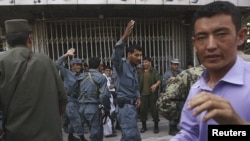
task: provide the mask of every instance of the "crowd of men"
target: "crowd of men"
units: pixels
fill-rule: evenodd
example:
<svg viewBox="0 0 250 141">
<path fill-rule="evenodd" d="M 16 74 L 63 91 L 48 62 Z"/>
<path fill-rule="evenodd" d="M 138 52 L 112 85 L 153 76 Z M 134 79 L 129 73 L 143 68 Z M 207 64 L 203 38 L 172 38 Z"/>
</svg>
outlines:
<svg viewBox="0 0 250 141">
<path fill-rule="evenodd" d="M 84 135 L 86 125 L 90 133 L 89 140 L 94 141 L 102 141 L 104 136 L 103 126 L 110 117 L 112 133 L 106 137 L 116 137 L 114 125 L 115 121 L 122 133 L 120 141 L 141 141 L 141 133 L 147 132 L 147 113 L 151 113 L 154 124 L 153 133 L 158 134 L 159 112 L 169 120 L 169 134 L 174 136 L 171 141 L 208 141 L 207 126 L 211 124 L 249 124 L 250 118 L 249 113 L 245 107 L 250 106 L 249 87 L 250 68 L 249 57 L 242 52 L 240 48 L 246 39 L 247 31 L 246 27 L 242 26 L 240 10 L 231 3 L 224 1 L 217 1 L 201 7 L 194 15 L 193 24 L 194 35 L 192 39 L 200 65 L 183 70 L 179 68 L 180 60 L 173 58 L 170 63 L 171 68 L 162 75 L 153 67 L 150 57 L 143 55 L 142 47 L 136 43 L 126 47 L 127 40 L 133 32 L 135 21 L 129 21 L 120 40 L 115 44 L 111 58 L 112 66 L 105 65 L 98 57 L 92 57 L 85 63 L 80 59 L 75 57 L 75 49 L 71 48 L 54 63 L 47 55 L 32 52 L 32 32 L 27 20 L 19 19 L 7 20 L 5 23 L 7 44 L 12 48 L 0 55 L 0 106 L 3 113 L 2 138 L 7 141 L 25 140 L 30 141 L 62 141 L 62 124 L 69 141 L 87 141 Z M 143 127 L 138 131 L 138 114 Z M 65 66 L 65 60 L 70 60 L 69 67 Z M 125 51 L 127 58 L 123 57 Z"/>
</svg>

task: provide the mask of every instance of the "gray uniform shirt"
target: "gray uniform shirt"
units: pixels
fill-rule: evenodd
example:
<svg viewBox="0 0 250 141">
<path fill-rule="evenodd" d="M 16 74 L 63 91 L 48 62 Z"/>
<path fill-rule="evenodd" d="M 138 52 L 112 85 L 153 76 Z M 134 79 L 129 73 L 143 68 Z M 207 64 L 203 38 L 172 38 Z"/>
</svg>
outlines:
<svg viewBox="0 0 250 141">
<path fill-rule="evenodd" d="M 74 72 L 64 67 L 63 62 L 64 62 L 66 58 L 65 56 L 61 56 L 61 58 L 60 56 L 56 62 L 56 66 L 58 70 L 59 69 L 62 76 L 63 76 L 64 80 L 64 86 L 67 92 L 67 95 L 70 95 L 70 91 L 72 88 L 78 77 L 76 76 L 76 72 Z"/>
<path fill-rule="evenodd" d="M 112 56 L 112 60 L 116 74 L 116 85 L 117 97 L 120 98 L 125 98 L 131 100 L 135 100 L 140 97 L 139 86 L 138 78 L 137 74 L 136 67 L 131 65 L 127 60 L 123 60 L 122 57 L 123 57 L 125 44 L 120 40 L 119 40 L 115 46 L 114 49 Z"/>
<path fill-rule="evenodd" d="M 109 109 L 110 109 L 110 103 L 105 102 L 108 100 L 108 102 L 111 95 L 107 86 L 107 81 L 104 75 L 103 75 L 98 71 L 95 69 L 90 69 L 89 71 L 93 80 L 95 84 L 92 83 L 90 79 L 88 79 L 83 83 L 81 83 L 82 80 L 83 82 L 85 78 L 88 77 L 88 72 L 83 73 L 79 76 L 80 90 L 80 96 L 84 96 L 84 101 L 80 100 L 80 102 L 86 104 L 90 103 L 97 104 L 102 104 Z M 97 87 L 99 88 L 98 92 L 96 91 Z"/>
</svg>

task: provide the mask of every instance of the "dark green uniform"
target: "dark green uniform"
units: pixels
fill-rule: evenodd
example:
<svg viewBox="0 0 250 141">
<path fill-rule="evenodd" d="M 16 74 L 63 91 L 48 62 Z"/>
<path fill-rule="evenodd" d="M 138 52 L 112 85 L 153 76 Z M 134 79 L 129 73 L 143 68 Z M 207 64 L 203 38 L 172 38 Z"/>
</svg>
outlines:
<svg viewBox="0 0 250 141">
<path fill-rule="evenodd" d="M 19 46 L 11 49 L 0 56 L 0 105 L 2 109 L 5 120 L 6 137 L 6 141 L 62 141 L 62 133 L 60 113 L 59 112 L 61 107 L 65 106 L 67 99 L 63 83 L 54 64 L 48 56 L 43 54 L 34 54 L 32 58 L 28 61 L 27 68 L 22 77 L 15 91 L 15 87 L 17 82 L 17 74 L 21 63 L 27 59 L 30 49 L 24 46 Z"/>
<path fill-rule="evenodd" d="M 161 114 L 166 118 L 169 120 L 173 120 L 178 122 L 179 120 L 182 108 L 182 102 L 184 105 L 184 103 L 189 92 L 189 90 L 194 83 L 200 78 L 201 74 L 205 68 L 201 65 L 196 67 L 195 67 L 185 70 L 178 75 L 176 77 L 174 80 L 167 84 L 167 86 L 164 92 L 165 93 L 162 93 L 157 102 L 157 105 Z"/>
<path fill-rule="evenodd" d="M 158 81 L 162 80 L 161 79 L 161 76 L 159 72 L 155 69 L 154 68 L 150 68 L 149 72 L 148 81 L 147 79 L 149 86 L 149 90 L 147 94 L 142 93 L 143 89 L 144 85 L 145 86 L 143 82 L 145 82 L 144 79 L 144 71 L 140 72 L 139 75 L 140 88 L 141 96 L 140 116 L 141 121 L 144 122 L 147 120 L 147 116 L 148 110 L 149 109 L 153 118 L 154 123 L 155 122 L 159 122 L 159 118 L 158 109 L 156 107 L 156 102 L 158 98 L 158 89 L 153 93 L 151 92 L 150 87 Z"/>
</svg>

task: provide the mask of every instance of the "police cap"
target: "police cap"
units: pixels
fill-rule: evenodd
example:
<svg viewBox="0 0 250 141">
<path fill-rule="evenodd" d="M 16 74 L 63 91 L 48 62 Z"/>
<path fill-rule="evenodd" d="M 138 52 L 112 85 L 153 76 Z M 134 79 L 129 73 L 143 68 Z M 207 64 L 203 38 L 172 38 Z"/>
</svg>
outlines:
<svg viewBox="0 0 250 141">
<path fill-rule="evenodd" d="M 82 64 L 82 60 L 78 58 L 73 58 L 70 63 L 70 65 L 77 64 Z"/>
<path fill-rule="evenodd" d="M 12 20 L 7 20 L 5 21 L 5 25 L 6 33 L 13 33 L 26 32 L 30 32 L 32 31 L 30 25 L 29 25 L 27 20 L 23 19 L 10 19 Z"/>
</svg>

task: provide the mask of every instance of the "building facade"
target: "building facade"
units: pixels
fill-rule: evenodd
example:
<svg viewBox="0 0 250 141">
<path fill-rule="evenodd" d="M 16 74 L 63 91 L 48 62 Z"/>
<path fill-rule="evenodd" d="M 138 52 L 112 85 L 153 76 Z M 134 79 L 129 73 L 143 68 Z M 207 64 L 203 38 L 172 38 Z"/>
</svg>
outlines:
<svg viewBox="0 0 250 141">
<path fill-rule="evenodd" d="M 99 57 L 107 64 L 111 64 L 111 60 L 112 48 L 122 35 L 129 20 L 133 19 L 136 23 L 134 31 L 128 42 L 128 45 L 135 44 L 140 44 L 144 50 L 144 55 L 152 57 L 154 66 L 163 74 L 169 66 L 171 58 L 179 58 L 181 62 L 181 68 L 185 68 L 187 62 L 195 62 L 196 61 L 191 42 L 191 22 L 193 13 L 199 6 L 215 1 L 213 0 L 0 0 L 0 36 L 2 37 L 0 51 L 9 49 L 4 41 L 4 20 L 15 18 L 24 18 L 29 20 L 33 30 L 33 48 L 34 52 L 41 52 L 47 54 L 54 60 L 67 51 L 69 48 L 74 47 L 76 50 L 76 57 L 88 60 L 91 56 Z M 243 14 L 249 13 L 250 0 L 229 0 L 242 9 Z"/>
</svg>

